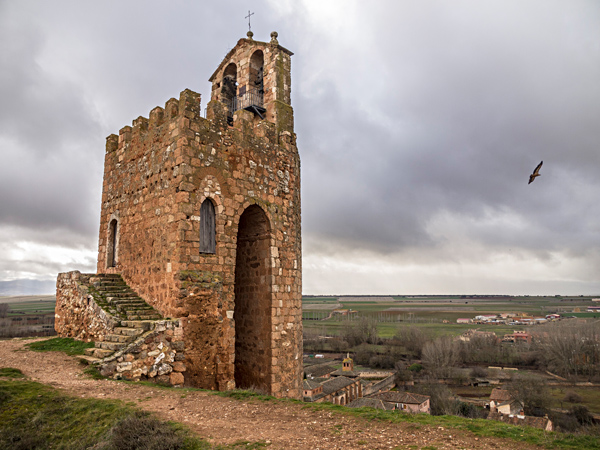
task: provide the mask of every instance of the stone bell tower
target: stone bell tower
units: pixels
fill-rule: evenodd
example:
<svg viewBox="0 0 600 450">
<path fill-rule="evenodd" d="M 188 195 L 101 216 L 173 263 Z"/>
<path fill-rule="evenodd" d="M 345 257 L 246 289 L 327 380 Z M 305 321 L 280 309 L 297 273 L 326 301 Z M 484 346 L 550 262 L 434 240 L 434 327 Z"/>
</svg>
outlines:
<svg viewBox="0 0 600 450">
<path fill-rule="evenodd" d="M 250 31 L 225 57 L 209 80 L 212 84 L 211 99 L 206 108 L 206 118 L 201 117 L 200 95 L 189 90 L 150 111 L 149 118 L 140 117 L 107 139 L 97 271 L 101 273 L 117 273 L 149 304 L 164 316 L 180 320 L 185 345 L 185 384 L 211 389 L 255 388 L 276 396 L 300 398 L 302 366 L 300 186 L 300 166 L 290 98 L 291 86 L 290 67 L 292 53 L 278 44 L 276 32 L 272 33 L 270 42 L 255 41 Z"/>
</svg>

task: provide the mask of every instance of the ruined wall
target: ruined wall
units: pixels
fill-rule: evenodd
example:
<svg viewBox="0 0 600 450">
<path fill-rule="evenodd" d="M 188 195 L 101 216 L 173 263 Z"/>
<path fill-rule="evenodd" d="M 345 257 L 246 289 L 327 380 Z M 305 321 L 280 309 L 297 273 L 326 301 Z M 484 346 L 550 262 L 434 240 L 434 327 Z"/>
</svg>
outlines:
<svg viewBox="0 0 600 450">
<path fill-rule="evenodd" d="M 153 109 L 147 121 L 143 116 L 107 139 L 99 244 L 98 273 L 118 272 L 150 304 L 165 316 L 181 319 L 186 351 L 186 383 L 209 389 L 230 389 L 238 385 L 258 388 L 274 395 L 300 398 L 302 337 L 301 316 L 300 163 L 293 130 L 293 115 L 289 100 L 289 75 L 290 53 L 275 43 L 262 43 L 243 38 L 225 59 L 213 77 L 213 93 L 226 66 L 233 60 L 239 68 L 240 87 L 251 54 L 258 49 L 265 54 L 265 103 L 268 120 L 261 120 L 251 112 L 239 109 L 234 115 L 232 124 L 228 125 L 226 106 L 216 98 L 207 105 L 207 119 L 200 117 L 200 95 L 189 90 L 182 91 L 179 101 L 171 98 L 163 108 Z M 209 198 L 215 209 L 216 250 L 214 254 L 200 252 L 200 206 Z M 257 207 L 264 217 L 265 234 L 258 242 L 240 221 L 244 213 Z M 245 249 L 249 240 L 261 249 L 250 255 Z M 112 220 L 118 221 L 117 238 L 113 240 L 110 234 Z M 115 244 L 115 267 L 111 267 L 111 248 Z M 251 378 L 240 375 L 246 371 L 260 374 Z M 252 274 L 254 263 L 260 266 L 259 273 Z M 253 335 L 244 342 L 239 336 Z M 236 272 L 240 287 L 236 292 Z M 248 237 L 237 241 L 240 233 Z"/>
<path fill-rule="evenodd" d="M 156 322 L 154 328 L 146 332 L 123 350 L 116 352 L 114 356 L 105 359 L 99 366 L 100 373 L 104 376 L 116 379 L 122 379 L 135 381 L 144 380 L 154 381 L 161 384 L 181 387 L 184 383 L 184 373 L 186 369 L 183 336 L 183 330 L 177 320 L 162 320 Z"/>
<path fill-rule="evenodd" d="M 55 313 L 55 330 L 60 337 L 70 337 L 78 340 L 87 341 L 103 340 L 105 335 L 109 334 L 116 324 L 118 320 L 106 313 L 89 292 L 88 284 L 92 274 L 81 274 L 78 270 L 66 273 L 60 273 L 57 278 L 57 291 Z"/>
</svg>

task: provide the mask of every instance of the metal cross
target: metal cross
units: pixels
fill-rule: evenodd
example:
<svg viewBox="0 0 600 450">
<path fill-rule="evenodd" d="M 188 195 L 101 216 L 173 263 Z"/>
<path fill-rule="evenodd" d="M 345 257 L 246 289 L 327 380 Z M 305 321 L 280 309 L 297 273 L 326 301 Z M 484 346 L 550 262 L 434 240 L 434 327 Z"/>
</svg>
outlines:
<svg viewBox="0 0 600 450">
<path fill-rule="evenodd" d="M 248 19 L 249 31 L 251 31 L 250 19 L 251 15 L 254 15 L 254 12 L 251 13 L 249 9 L 248 14 L 248 16 L 244 17 Z"/>
</svg>

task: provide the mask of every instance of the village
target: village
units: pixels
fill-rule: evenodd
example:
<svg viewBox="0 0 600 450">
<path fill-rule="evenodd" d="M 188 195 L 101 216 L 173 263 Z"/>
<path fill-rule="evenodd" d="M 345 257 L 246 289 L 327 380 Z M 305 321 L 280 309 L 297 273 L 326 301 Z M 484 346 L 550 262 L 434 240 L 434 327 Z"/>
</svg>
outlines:
<svg viewBox="0 0 600 450">
<path fill-rule="evenodd" d="M 366 407 L 403 413 L 432 414 L 432 396 L 415 391 L 419 383 L 430 383 L 431 379 L 415 380 L 403 380 L 396 371 L 356 368 L 350 355 L 318 354 L 304 356 L 303 401 L 311 403 L 320 403 L 327 402 L 351 408 L 359 408 Z M 461 409 L 471 411 L 471 418 L 485 418 L 521 426 L 525 425 L 549 431 L 555 430 L 556 426 L 553 420 L 558 420 L 564 429 L 565 421 L 560 417 L 569 413 L 568 409 L 560 408 L 546 411 L 542 414 L 531 414 L 538 406 L 539 399 L 533 398 L 537 406 L 526 405 L 522 397 L 515 393 L 514 387 L 521 376 L 518 368 L 510 367 L 489 366 L 485 368 L 478 367 L 464 370 L 466 376 L 458 382 L 463 386 L 456 385 L 457 379 L 443 378 L 435 380 L 439 387 L 449 392 L 448 386 L 452 387 L 453 394 L 450 399 Z M 541 377 L 540 392 L 548 396 L 547 386 L 566 391 L 565 402 L 574 402 L 582 400 L 569 388 L 577 385 L 594 386 L 600 387 L 599 383 L 572 383 L 562 377 L 548 372 Z M 584 412 L 584 419 L 590 423 L 600 423 L 600 414 L 592 414 Z M 474 330 L 467 336 L 461 336 L 460 341 L 480 335 Z M 433 401 L 439 402 L 441 398 L 435 393 Z M 548 398 L 541 401 L 548 405 Z M 478 394 L 473 393 L 475 389 L 480 389 Z"/>
</svg>

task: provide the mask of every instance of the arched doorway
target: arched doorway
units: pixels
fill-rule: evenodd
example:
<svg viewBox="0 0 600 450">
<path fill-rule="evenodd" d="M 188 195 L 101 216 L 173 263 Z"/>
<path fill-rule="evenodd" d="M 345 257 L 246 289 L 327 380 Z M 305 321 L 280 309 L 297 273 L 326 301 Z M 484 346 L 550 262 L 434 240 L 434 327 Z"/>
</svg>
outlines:
<svg viewBox="0 0 600 450">
<path fill-rule="evenodd" d="M 234 312 L 235 334 L 235 370 L 234 375 L 237 388 L 254 388 L 270 393 L 271 375 L 271 310 L 270 225 L 267 216 L 259 206 L 253 205 L 245 210 L 241 216 L 238 229 L 235 276 L 235 301 Z"/>
</svg>

